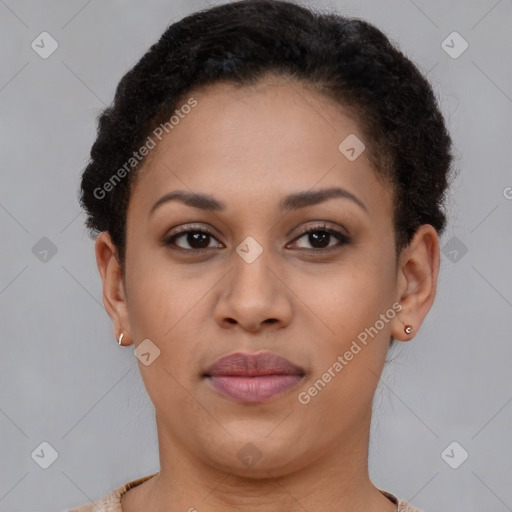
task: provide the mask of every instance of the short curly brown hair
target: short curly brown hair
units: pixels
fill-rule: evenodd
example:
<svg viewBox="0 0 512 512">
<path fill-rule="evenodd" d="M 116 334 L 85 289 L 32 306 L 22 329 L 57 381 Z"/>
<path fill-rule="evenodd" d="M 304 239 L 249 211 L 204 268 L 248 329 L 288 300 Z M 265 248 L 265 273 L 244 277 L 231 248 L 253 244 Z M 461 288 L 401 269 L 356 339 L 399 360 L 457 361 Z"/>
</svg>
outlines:
<svg viewBox="0 0 512 512">
<path fill-rule="evenodd" d="M 365 21 L 332 13 L 320 13 L 287 1 L 271 0 L 243 0 L 212 7 L 192 14 L 169 26 L 160 38 L 123 77 L 117 87 L 113 103 L 99 115 L 97 137 L 91 149 L 90 160 L 82 175 L 80 203 L 87 213 L 86 225 L 93 235 L 107 230 L 117 248 L 121 265 L 124 269 L 126 234 L 126 215 L 132 187 L 144 158 L 111 187 L 104 187 L 142 145 L 156 125 L 168 119 L 191 90 L 221 81 L 243 86 L 254 83 L 269 72 L 304 82 L 356 114 L 363 134 L 370 159 L 378 175 L 391 184 L 394 195 L 394 227 L 397 252 L 408 244 L 421 224 L 431 224 L 441 235 L 446 223 L 444 204 L 452 158 L 450 137 L 430 84 L 417 68 L 379 29 Z"/>
</svg>

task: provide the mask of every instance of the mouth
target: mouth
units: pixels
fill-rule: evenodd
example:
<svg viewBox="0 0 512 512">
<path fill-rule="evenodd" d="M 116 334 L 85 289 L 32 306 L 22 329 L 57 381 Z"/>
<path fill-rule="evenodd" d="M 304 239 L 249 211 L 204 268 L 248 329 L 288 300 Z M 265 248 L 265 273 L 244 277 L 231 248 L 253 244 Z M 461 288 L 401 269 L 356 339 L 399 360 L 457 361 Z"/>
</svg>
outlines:
<svg viewBox="0 0 512 512">
<path fill-rule="evenodd" d="M 228 399 L 246 403 L 261 403 L 281 395 L 295 387 L 305 378 L 305 370 L 299 366 L 278 355 L 266 352 L 258 354 L 236 353 L 218 359 L 202 376 L 211 386 L 215 390 Z"/>
</svg>

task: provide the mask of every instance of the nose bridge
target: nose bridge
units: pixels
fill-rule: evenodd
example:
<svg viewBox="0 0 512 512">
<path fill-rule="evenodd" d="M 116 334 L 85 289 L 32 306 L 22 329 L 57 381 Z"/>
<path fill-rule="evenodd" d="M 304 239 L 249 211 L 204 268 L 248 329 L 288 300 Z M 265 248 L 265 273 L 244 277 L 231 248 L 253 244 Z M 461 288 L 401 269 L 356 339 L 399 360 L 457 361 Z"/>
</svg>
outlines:
<svg viewBox="0 0 512 512">
<path fill-rule="evenodd" d="M 275 275 L 276 260 L 267 245 L 261 244 L 254 237 L 248 236 L 234 249 L 232 267 L 222 298 L 217 305 L 217 321 L 233 323 L 233 320 L 248 330 L 258 330 L 262 323 L 271 319 L 285 324 L 289 322 L 291 311 L 291 305 L 286 294 L 286 289 Z"/>
<path fill-rule="evenodd" d="M 252 236 L 247 236 L 236 248 L 233 263 L 234 267 L 231 279 L 231 288 L 237 292 L 248 293 L 249 295 L 258 294 L 267 294 L 274 295 L 275 277 L 269 268 L 272 264 L 272 257 L 270 248 L 261 244 Z"/>
</svg>

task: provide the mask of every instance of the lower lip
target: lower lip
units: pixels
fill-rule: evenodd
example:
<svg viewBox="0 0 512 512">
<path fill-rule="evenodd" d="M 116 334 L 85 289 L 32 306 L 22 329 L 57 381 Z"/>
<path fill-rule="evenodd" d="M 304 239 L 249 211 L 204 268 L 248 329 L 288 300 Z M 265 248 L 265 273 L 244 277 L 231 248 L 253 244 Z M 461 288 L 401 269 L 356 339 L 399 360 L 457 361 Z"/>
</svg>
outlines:
<svg viewBox="0 0 512 512">
<path fill-rule="evenodd" d="M 250 377 L 238 376 L 208 376 L 207 379 L 216 390 L 225 396 L 236 401 L 248 403 L 255 403 L 267 401 L 285 392 L 294 387 L 303 379 L 302 375 L 270 375 Z"/>
</svg>

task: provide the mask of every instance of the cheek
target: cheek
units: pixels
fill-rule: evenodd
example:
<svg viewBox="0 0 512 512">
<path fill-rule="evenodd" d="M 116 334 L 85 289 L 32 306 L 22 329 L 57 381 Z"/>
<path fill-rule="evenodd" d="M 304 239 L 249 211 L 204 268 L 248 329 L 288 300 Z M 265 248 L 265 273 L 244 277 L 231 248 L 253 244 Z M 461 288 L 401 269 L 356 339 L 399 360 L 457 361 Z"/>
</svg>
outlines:
<svg viewBox="0 0 512 512">
<path fill-rule="evenodd" d="M 134 265 L 131 270 L 130 292 L 128 300 L 128 311 L 130 322 L 130 327 L 135 349 L 140 353 L 147 345 L 152 349 L 149 351 L 158 355 L 147 367 L 140 359 L 138 366 L 148 392 L 153 402 L 161 394 L 163 389 L 170 390 L 173 386 L 173 380 L 171 376 L 175 374 L 175 364 L 181 362 L 184 356 L 180 351 L 186 344 L 175 343 L 174 347 L 170 341 L 175 337 L 180 325 L 179 321 L 186 313 L 182 294 L 178 294 L 179 284 L 161 274 L 158 269 L 153 266 L 138 268 Z M 150 340 L 150 344 L 144 340 Z"/>
<path fill-rule="evenodd" d="M 332 334 L 345 338 L 348 334 L 355 335 L 357 329 L 361 330 L 368 326 L 369 322 L 374 323 L 391 305 L 394 290 L 393 273 L 392 267 L 380 258 L 370 259 L 363 256 L 354 261 L 347 261 L 338 267 L 321 274 L 297 277 L 293 287 L 299 297 L 303 297 L 312 314 L 325 323 L 326 333 L 330 330 Z"/>
<path fill-rule="evenodd" d="M 355 391 L 360 387 L 371 393 L 374 379 L 372 372 L 379 374 L 387 352 L 392 318 L 397 314 L 392 307 L 394 299 L 394 259 L 378 252 L 360 251 L 357 260 L 344 263 L 343 267 L 322 276 L 317 275 L 301 282 L 299 295 L 307 298 L 306 302 L 310 311 L 309 318 L 304 324 L 304 329 L 314 341 L 314 367 L 313 372 L 318 379 L 330 368 L 338 376 L 329 387 L 334 388 L 343 385 L 343 396 Z M 343 356 L 342 371 L 339 366 L 337 372 L 332 368 L 339 356 Z M 311 313 L 316 317 L 311 322 Z M 385 316 L 384 322 L 381 316 Z"/>
<path fill-rule="evenodd" d="M 367 414 L 372 402 L 387 352 L 389 339 L 390 323 L 381 321 L 379 316 L 390 310 L 391 304 L 387 304 L 383 297 L 383 292 L 388 286 L 385 281 L 376 282 L 378 275 L 369 272 L 360 276 L 349 274 L 336 280 L 330 279 L 327 287 L 308 294 L 308 304 L 318 311 L 322 322 L 314 322 L 315 328 L 305 325 L 305 330 L 314 342 L 314 348 L 311 352 L 311 375 L 303 389 L 302 399 L 309 402 L 304 411 L 309 422 L 318 423 L 316 428 L 337 434 L 355 424 Z"/>
<path fill-rule="evenodd" d="M 160 255 L 156 258 L 153 253 L 161 251 L 147 251 L 147 257 L 141 256 L 133 259 L 129 271 L 130 280 L 128 284 L 130 293 L 128 302 L 130 321 L 136 339 L 143 337 L 152 337 L 163 343 L 173 332 L 180 319 L 186 316 L 200 300 L 201 296 L 204 292 L 197 282 L 188 282 L 184 280 L 179 269 L 168 262 Z"/>
<path fill-rule="evenodd" d="M 190 408 L 190 396 L 185 390 L 189 381 L 194 377 L 197 369 L 197 359 L 199 338 L 186 330 L 191 322 L 196 322 L 201 298 L 205 293 L 193 286 L 187 286 L 176 277 L 176 272 L 171 273 L 160 265 L 149 265 L 138 267 L 134 265 L 132 269 L 131 290 L 128 305 L 132 333 L 136 349 L 144 340 L 149 339 L 156 347 L 157 356 L 147 367 L 142 360 L 138 362 L 139 370 L 148 394 L 156 410 L 166 414 L 169 409 L 173 411 Z"/>
</svg>

